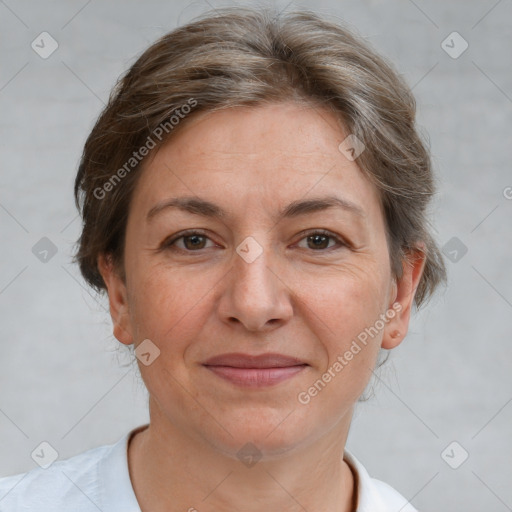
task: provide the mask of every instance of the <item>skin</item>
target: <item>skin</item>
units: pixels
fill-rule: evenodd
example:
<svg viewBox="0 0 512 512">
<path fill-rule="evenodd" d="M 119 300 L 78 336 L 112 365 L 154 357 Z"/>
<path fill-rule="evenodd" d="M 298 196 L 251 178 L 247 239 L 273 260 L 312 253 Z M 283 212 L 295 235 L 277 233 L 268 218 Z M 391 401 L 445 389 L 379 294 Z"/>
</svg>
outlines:
<svg viewBox="0 0 512 512">
<path fill-rule="evenodd" d="M 309 105 L 282 103 L 195 115 L 146 162 L 130 206 L 125 247 L 126 282 L 122 281 L 108 257 L 100 256 L 98 264 L 108 290 L 114 334 L 121 343 L 138 345 L 147 338 L 159 348 L 161 354 L 148 366 L 138 363 L 150 396 L 150 426 L 133 437 L 129 446 L 129 467 L 133 486 L 142 511 L 301 511 L 350 512 L 356 492 L 353 475 L 343 456 L 354 406 L 370 379 L 380 348 L 391 349 L 399 345 L 407 331 L 413 299 L 425 263 L 421 252 L 412 254 L 399 281 L 391 273 L 384 220 L 376 189 L 338 147 L 347 135 L 331 113 Z M 276 352 L 297 357 L 309 365 L 293 378 L 271 386 L 255 389 L 241 388 L 214 375 L 201 364 L 210 357 L 228 352 L 259 353 Z M 305 406 L 297 400 L 298 393 L 307 390 L 350 346 L 353 340 L 398 301 L 402 310 Z M 361 207 L 362 216 L 338 207 L 277 221 L 276 213 L 293 201 L 334 194 Z M 226 211 L 226 216 L 217 220 L 167 207 L 147 222 L 146 215 L 160 200 L 190 195 L 216 203 Z M 249 264 L 235 250 L 250 235 L 262 249 L 261 255 Z M 263 457 L 250 468 L 237 459 L 237 451 L 250 441 Z M 162 242 L 186 229 L 199 229 L 206 238 L 182 238 L 162 250 Z M 329 237 L 317 246 L 307 236 L 322 228 L 348 243 L 344 245 Z"/>
</svg>

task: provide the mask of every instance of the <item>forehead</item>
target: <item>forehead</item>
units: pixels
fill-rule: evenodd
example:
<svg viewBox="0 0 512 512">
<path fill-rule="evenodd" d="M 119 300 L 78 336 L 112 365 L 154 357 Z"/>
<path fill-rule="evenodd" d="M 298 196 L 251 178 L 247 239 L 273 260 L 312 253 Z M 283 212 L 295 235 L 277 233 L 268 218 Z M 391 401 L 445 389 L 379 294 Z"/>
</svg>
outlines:
<svg viewBox="0 0 512 512">
<path fill-rule="evenodd" d="M 303 198 L 335 195 L 360 207 L 367 216 L 381 214 L 377 190 L 359 168 L 356 161 L 351 161 L 338 148 L 348 134 L 333 113 L 317 107 L 292 103 L 280 103 L 248 108 L 232 108 L 214 112 L 200 113 L 185 123 L 146 163 L 131 206 L 148 210 L 171 196 L 194 196 L 217 203 L 224 203 L 226 211 L 237 208 L 272 209 L 282 211 L 283 206 Z"/>
</svg>

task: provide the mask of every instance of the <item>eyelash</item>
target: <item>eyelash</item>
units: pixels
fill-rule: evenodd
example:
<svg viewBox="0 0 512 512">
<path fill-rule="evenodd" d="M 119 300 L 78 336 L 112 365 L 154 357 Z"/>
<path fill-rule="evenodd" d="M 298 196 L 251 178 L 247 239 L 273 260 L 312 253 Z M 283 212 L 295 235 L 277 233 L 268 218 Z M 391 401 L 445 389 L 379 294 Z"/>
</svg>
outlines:
<svg viewBox="0 0 512 512">
<path fill-rule="evenodd" d="M 329 231 L 321 229 L 311 230 L 300 233 L 299 236 L 302 236 L 299 242 L 310 236 L 318 235 L 322 235 L 332 239 L 338 244 L 338 248 L 333 247 L 317 250 L 309 249 L 314 252 L 324 252 L 341 249 L 350 246 L 343 239 Z M 163 250 L 174 250 L 189 253 L 200 252 L 201 248 L 195 251 L 186 249 L 176 248 L 174 245 L 178 240 L 192 236 L 197 235 L 210 239 L 204 232 L 196 230 L 189 230 L 180 233 L 176 236 L 163 242 L 161 248 Z"/>
</svg>

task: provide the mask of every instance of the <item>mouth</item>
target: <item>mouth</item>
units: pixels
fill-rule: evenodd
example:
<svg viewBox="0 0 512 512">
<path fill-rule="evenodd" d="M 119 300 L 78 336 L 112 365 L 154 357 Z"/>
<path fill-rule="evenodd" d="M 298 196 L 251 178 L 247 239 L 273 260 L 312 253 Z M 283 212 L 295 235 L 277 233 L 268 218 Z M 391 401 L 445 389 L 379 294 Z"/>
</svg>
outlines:
<svg viewBox="0 0 512 512">
<path fill-rule="evenodd" d="M 207 360 L 203 365 L 217 376 L 238 386 L 245 387 L 260 387 L 274 385 L 289 379 L 305 370 L 309 365 L 303 361 L 294 357 L 287 356 L 280 354 L 270 353 L 258 355 L 253 355 L 237 353 L 232 353 L 216 356 Z"/>
</svg>

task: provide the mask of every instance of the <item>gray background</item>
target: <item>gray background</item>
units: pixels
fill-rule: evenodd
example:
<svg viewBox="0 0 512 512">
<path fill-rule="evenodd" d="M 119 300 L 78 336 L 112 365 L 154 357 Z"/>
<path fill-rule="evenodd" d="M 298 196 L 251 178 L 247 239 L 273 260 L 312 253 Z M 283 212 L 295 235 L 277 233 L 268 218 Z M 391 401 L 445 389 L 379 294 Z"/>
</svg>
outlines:
<svg viewBox="0 0 512 512">
<path fill-rule="evenodd" d="M 512 232 L 512 175 L 510 169 L 512 153 L 512 1 L 330 1 L 278 3 L 279 8 L 308 7 L 349 22 L 402 72 L 416 95 L 420 128 L 429 139 L 439 180 L 439 193 L 431 212 L 441 246 L 454 237 L 459 261 L 448 261 L 449 284 L 424 311 L 417 313 L 405 342 L 395 350 L 376 383 L 376 398 L 358 406 L 347 445 L 373 476 L 391 484 L 423 512 L 455 510 L 497 512 L 512 510 L 512 379 L 511 374 L 512 280 L 510 271 Z M 133 63 L 136 56 L 159 36 L 210 8 L 207 2 L 119 1 L 24 1 L 0 0 L 0 113 L 1 140 L 0 219 L 1 230 L 0 303 L 2 336 L 0 366 L 0 475 L 14 474 L 37 467 L 29 455 L 41 441 L 49 441 L 63 459 L 95 446 L 115 442 L 128 430 L 147 421 L 146 393 L 126 354 L 112 336 L 106 301 L 91 296 L 70 259 L 80 224 L 72 197 L 72 186 L 82 145 L 116 78 Z M 31 49 L 31 42 L 43 31 L 50 32 L 60 47 L 45 60 Z M 470 45 L 456 60 L 443 51 L 441 42 L 456 30 Z M 455 440 L 470 456 L 458 469 L 452 469 L 440 454 Z M 59 251 L 44 264 L 31 249 L 43 237 L 48 237 Z M 462 449 L 457 446 L 447 459 L 453 464 L 460 459 Z M 230 4 L 211 1 L 213 8 Z M 460 259 L 462 243 L 468 252 Z"/>
</svg>

